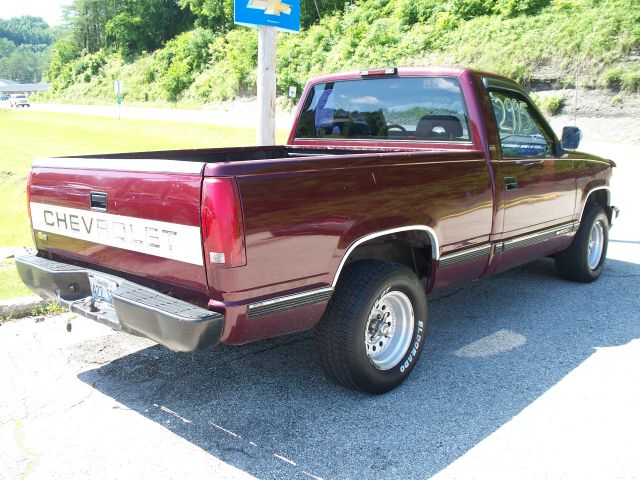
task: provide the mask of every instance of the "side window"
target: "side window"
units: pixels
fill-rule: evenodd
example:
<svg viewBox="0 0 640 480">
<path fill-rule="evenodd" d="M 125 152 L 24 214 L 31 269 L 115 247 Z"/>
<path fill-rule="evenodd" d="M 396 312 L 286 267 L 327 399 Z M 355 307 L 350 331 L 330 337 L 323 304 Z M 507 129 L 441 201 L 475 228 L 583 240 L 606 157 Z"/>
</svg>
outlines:
<svg viewBox="0 0 640 480">
<path fill-rule="evenodd" d="M 543 127 L 542 121 L 524 97 L 514 92 L 490 91 L 489 94 L 494 111 L 499 133 L 503 155 L 505 157 L 542 157 L 553 152 L 553 141 Z"/>
</svg>

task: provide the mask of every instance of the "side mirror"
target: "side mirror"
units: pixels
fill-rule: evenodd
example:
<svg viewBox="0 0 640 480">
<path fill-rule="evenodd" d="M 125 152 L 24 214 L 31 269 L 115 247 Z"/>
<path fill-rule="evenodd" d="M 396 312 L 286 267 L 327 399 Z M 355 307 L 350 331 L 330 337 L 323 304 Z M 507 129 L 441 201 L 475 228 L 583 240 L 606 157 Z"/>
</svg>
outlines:
<svg viewBox="0 0 640 480">
<path fill-rule="evenodd" d="M 578 148 L 582 135 L 581 131 L 578 127 L 572 126 L 564 126 L 562 133 L 562 148 L 570 150 L 574 150 Z"/>
</svg>

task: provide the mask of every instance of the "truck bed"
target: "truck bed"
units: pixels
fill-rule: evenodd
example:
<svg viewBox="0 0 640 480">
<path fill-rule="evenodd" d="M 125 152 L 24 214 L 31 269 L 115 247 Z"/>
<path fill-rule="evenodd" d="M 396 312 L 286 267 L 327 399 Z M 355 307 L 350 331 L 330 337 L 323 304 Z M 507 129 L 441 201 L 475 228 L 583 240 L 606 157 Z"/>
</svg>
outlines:
<svg viewBox="0 0 640 480">
<path fill-rule="evenodd" d="M 448 151 L 441 148 L 404 148 L 400 146 L 396 147 L 337 147 L 328 145 L 323 147 L 280 145 L 267 147 L 261 146 L 178 150 L 160 151 L 152 151 L 121 153 L 81 155 L 64 157 L 78 159 L 84 158 L 91 159 L 133 159 L 187 161 L 210 163 L 218 163 L 263 160 L 273 160 L 314 156 L 369 154 L 399 152 L 412 152 L 421 151 L 425 152 Z"/>
</svg>

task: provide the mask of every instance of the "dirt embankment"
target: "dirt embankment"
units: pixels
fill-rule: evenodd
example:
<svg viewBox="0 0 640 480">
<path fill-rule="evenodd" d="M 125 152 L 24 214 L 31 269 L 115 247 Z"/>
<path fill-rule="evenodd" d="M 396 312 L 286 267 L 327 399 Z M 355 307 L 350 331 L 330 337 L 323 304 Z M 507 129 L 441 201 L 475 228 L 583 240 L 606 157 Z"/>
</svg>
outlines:
<svg viewBox="0 0 640 480">
<path fill-rule="evenodd" d="M 579 90 L 576 108 L 575 90 L 571 89 L 551 90 L 536 92 L 541 98 L 550 95 L 564 95 L 566 99 L 565 105 L 560 114 L 549 118 L 554 128 L 559 133 L 564 125 L 578 125 L 582 130 L 584 140 L 594 141 L 634 144 L 640 144 L 640 95 L 621 92 L 614 92 L 599 90 Z"/>
</svg>

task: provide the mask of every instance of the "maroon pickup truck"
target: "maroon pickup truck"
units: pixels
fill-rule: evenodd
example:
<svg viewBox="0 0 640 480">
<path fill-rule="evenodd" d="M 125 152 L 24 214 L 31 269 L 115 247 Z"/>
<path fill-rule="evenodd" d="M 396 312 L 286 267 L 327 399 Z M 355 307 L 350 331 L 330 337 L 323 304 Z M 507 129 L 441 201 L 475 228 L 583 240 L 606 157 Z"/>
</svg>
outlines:
<svg viewBox="0 0 640 480">
<path fill-rule="evenodd" d="M 501 272 L 544 256 L 553 256 L 561 277 L 590 283 L 601 275 L 606 255 L 609 228 L 618 211 L 610 202 L 611 161 L 575 151 L 581 136 L 577 127 L 566 127 L 560 142 L 521 86 L 506 78 L 473 70 L 445 68 L 395 68 L 322 76 L 307 83 L 287 145 L 96 155 L 35 160 L 28 181 L 29 210 L 37 254 L 16 259 L 21 279 L 38 294 L 115 329 L 144 336 L 177 351 L 190 351 L 219 343 L 240 344 L 314 328 L 320 363 L 330 378 L 350 388 L 373 393 L 388 391 L 401 383 L 412 371 L 425 344 L 427 321 L 427 294 L 443 287 Z"/>
</svg>

